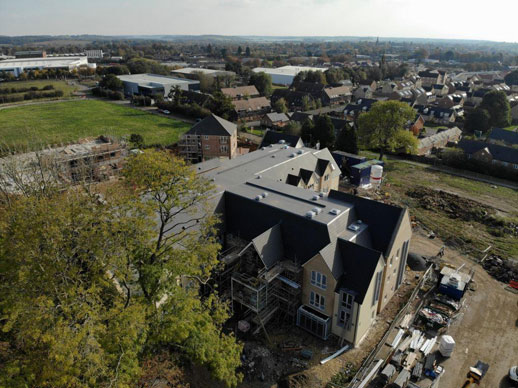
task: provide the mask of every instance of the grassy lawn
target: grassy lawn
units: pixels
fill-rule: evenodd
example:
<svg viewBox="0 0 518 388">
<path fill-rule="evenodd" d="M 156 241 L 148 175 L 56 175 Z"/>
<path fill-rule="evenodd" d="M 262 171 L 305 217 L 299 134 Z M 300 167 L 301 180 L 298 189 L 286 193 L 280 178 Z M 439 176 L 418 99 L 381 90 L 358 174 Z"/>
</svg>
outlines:
<svg viewBox="0 0 518 388">
<path fill-rule="evenodd" d="M 273 84 L 272 86 L 272 90 L 281 89 L 288 89 L 288 87 L 283 85 L 279 85 Z"/>
<path fill-rule="evenodd" d="M 80 138 L 103 135 L 121 137 L 136 133 L 141 134 L 146 145 L 158 144 L 169 145 L 177 142 L 180 135 L 184 133 L 190 128 L 189 124 L 176 120 L 144 112 L 139 110 L 102 101 L 88 100 L 83 100 L 18 107 L 0 110 L 0 142 L 16 149 L 34 149 L 51 144 L 56 144 L 76 141 Z"/>
<path fill-rule="evenodd" d="M 261 138 L 264 134 L 264 130 L 263 129 L 247 128 L 246 131 L 254 135 L 261 136 Z"/>
<path fill-rule="evenodd" d="M 386 178 L 383 190 L 390 200 L 398 204 L 408 206 L 411 214 L 418 222 L 428 230 L 432 230 L 442 239 L 448 243 L 454 245 L 475 257 L 479 257 L 481 252 L 491 244 L 493 252 L 505 258 L 518 256 L 518 236 L 509 231 L 518 223 L 518 209 L 515 205 L 518 201 L 518 191 L 498 186 L 494 187 L 489 184 L 434 171 L 426 167 L 413 165 L 400 161 L 389 160 L 386 164 Z M 463 199 L 446 206 L 453 207 L 458 204 L 463 211 L 471 212 L 476 211 L 474 201 L 489 208 L 488 221 L 484 222 L 474 219 L 467 221 L 458 216 L 452 216 L 439 207 L 426 208 L 420 205 L 420 198 L 411 197 L 408 192 L 420 185 L 431 191 L 440 190 L 460 196 Z"/>
<path fill-rule="evenodd" d="M 66 81 L 56 80 L 35 80 L 31 81 L 20 81 L 6 82 L 0 83 L 0 89 L 11 88 L 25 88 L 36 87 L 41 90 L 44 86 L 51 85 L 54 87 L 54 90 L 60 90 L 64 93 L 63 97 L 69 97 L 78 89 L 77 85 L 69 85 Z M 16 93 L 12 95 L 25 94 L 23 93 Z"/>
</svg>

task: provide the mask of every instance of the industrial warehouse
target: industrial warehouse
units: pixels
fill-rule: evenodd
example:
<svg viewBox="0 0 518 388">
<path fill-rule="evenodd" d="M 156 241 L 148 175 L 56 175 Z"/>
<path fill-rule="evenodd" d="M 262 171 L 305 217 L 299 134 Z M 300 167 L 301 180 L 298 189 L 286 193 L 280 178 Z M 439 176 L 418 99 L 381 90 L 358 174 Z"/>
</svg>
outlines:
<svg viewBox="0 0 518 388">
<path fill-rule="evenodd" d="M 70 71 L 82 67 L 88 67 L 95 68 L 96 64 L 89 64 L 87 56 L 78 56 L 76 57 L 53 57 L 31 58 L 19 58 L 0 61 L 0 72 L 10 72 L 16 77 L 17 77 L 24 72 L 33 70 L 60 69 Z"/>
<path fill-rule="evenodd" d="M 151 74 L 135 74 L 131 75 L 121 75 L 117 77 L 123 82 L 124 88 L 124 94 L 127 96 L 137 95 L 152 96 L 168 96 L 169 92 L 177 87 L 178 87 L 182 90 L 188 91 L 199 90 L 200 81 L 189 80 L 181 78 Z"/>
</svg>

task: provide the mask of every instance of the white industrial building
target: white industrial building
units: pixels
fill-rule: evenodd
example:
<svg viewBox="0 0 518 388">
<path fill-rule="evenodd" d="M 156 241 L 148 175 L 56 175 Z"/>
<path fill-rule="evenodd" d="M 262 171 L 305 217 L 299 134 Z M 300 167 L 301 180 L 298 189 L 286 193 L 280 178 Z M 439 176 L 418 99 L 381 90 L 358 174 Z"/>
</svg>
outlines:
<svg viewBox="0 0 518 388">
<path fill-rule="evenodd" d="M 160 95 L 167 96 L 171 90 L 177 86 L 182 90 L 199 90 L 200 86 L 200 82 L 198 81 L 175 77 L 151 74 L 135 74 L 131 75 L 121 75 L 117 77 L 123 82 L 124 88 L 124 94 L 127 96 L 137 95 L 152 96 Z"/>
<path fill-rule="evenodd" d="M 57 57 L 35 58 L 25 58 L 9 59 L 0 61 L 0 72 L 10 72 L 17 77 L 22 73 L 26 71 L 49 69 L 60 69 L 69 70 L 69 71 L 82 66 L 89 66 L 86 55 L 82 57 Z"/>
<path fill-rule="evenodd" d="M 172 74 L 176 74 L 181 75 L 187 78 L 194 79 L 198 79 L 198 74 L 202 74 L 206 76 L 214 77 L 231 76 L 235 76 L 236 74 L 235 72 L 220 70 L 209 69 L 205 68 L 200 68 L 186 67 L 178 69 L 170 71 Z"/>
<path fill-rule="evenodd" d="M 269 68 L 259 67 L 252 70 L 254 73 L 258 73 L 263 72 L 270 75 L 272 79 L 272 84 L 283 85 L 291 85 L 296 75 L 301 72 L 306 71 L 319 71 L 324 72 L 329 69 L 324 67 L 320 68 L 316 67 L 298 66 L 294 66 L 288 65 L 283 67 L 275 68 Z"/>
</svg>

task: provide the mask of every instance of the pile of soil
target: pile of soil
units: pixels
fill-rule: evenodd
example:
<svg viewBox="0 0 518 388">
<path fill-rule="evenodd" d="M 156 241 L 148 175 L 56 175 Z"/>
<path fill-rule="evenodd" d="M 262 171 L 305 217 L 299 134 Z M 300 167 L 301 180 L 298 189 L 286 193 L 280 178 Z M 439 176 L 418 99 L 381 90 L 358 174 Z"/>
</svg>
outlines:
<svg viewBox="0 0 518 388">
<path fill-rule="evenodd" d="M 518 261 L 510 259 L 509 260 L 505 260 L 498 256 L 492 255 L 484 260 L 482 264 L 483 268 L 492 276 L 496 279 L 504 283 L 508 284 L 511 280 L 518 281 Z"/>
<path fill-rule="evenodd" d="M 434 211 L 441 211 L 445 213 L 451 218 L 460 219 L 466 221 L 473 221 L 492 224 L 494 220 L 495 209 L 472 200 L 439 190 L 435 190 L 420 186 L 416 186 L 406 192 L 406 195 L 416 200 L 423 209 Z"/>
</svg>

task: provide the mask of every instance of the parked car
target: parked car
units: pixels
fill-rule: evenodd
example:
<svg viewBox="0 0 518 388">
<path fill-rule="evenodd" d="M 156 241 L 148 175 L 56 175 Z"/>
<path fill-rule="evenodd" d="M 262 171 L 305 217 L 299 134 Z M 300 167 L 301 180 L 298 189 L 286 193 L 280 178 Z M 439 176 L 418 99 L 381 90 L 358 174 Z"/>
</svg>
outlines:
<svg viewBox="0 0 518 388">
<path fill-rule="evenodd" d="M 164 114 L 165 114 L 169 115 L 170 113 L 170 111 L 166 110 L 165 110 L 160 111 Z"/>
<path fill-rule="evenodd" d="M 509 378 L 514 382 L 518 383 L 518 366 L 514 366 L 510 368 L 509 373 Z"/>
</svg>

